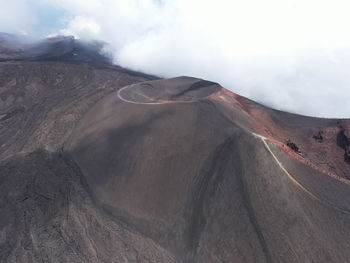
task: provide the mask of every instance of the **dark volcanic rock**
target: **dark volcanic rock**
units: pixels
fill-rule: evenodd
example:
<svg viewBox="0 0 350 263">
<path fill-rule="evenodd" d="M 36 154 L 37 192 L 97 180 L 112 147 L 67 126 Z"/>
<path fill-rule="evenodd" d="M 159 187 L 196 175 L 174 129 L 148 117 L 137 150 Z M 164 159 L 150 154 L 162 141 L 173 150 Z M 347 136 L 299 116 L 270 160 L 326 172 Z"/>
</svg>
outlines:
<svg viewBox="0 0 350 263">
<path fill-rule="evenodd" d="M 39 55 L 0 63 L 0 248 L 0 262 L 347 262 L 350 257 L 350 188 L 349 184 L 350 168 L 347 162 L 350 125 L 350 120 L 334 120 L 305 117 L 269 109 L 228 91 L 213 82 L 187 77 L 163 80 L 110 65 L 107 59 L 100 55 L 95 44 L 80 44 L 54 40 L 53 48 L 45 56 Z M 297 154 L 300 146 L 304 155 Z M 289 147 L 284 143 L 290 139 Z"/>
<path fill-rule="evenodd" d="M 295 152 L 299 153 L 299 148 L 295 143 L 290 140 L 287 140 L 286 145 L 290 148 Z"/>
<path fill-rule="evenodd" d="M 344 159 L 349 165 L 350 163 L 350 132 L 348 131 L 342 130 L 338 133 L 337 140 L 338 146 L 342 148 L 344 151 Z"/>
<path fill-rule="evenodd" d="M 317 141 L 321 143 L 323 142 L 323 138 L 322 134 L 323 132 L 322 131 L 318 131 L 318 133 L 314 135 L 313 134 L 313 138 Z"/>
</svg>

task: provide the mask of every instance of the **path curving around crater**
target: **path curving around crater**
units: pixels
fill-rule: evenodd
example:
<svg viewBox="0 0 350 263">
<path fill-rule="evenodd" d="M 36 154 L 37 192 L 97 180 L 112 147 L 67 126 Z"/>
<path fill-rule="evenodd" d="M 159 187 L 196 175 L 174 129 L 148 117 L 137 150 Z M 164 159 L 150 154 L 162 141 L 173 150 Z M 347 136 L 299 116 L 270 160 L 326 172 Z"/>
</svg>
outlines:
<svg viewBox="0 0 350 263">
<path fill-rule="evenodd" d="M 159 104 L 178 103 L 190 103 L 205 99 L 221 90 L 222 87 L 216 83 L 204 80 L 188 77 L 180 77 L 164 80 L 159 80 L 139 83 L 126 86 L 119 90 L 117 94 L 119 99 L 125 102 L 136 104 L 151 104 L 155 105 Z"/>
</svg>

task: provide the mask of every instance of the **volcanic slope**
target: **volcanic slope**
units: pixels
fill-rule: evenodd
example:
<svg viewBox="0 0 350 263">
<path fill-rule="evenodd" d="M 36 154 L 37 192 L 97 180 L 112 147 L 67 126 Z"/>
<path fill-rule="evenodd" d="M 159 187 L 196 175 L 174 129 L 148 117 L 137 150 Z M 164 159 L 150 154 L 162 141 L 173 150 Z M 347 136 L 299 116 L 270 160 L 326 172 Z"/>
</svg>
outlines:
<svg viewBox="0 0 350 263">
<path fill-rule="evenodd" d="M 189 77 L 160 79 L 112 66 L 102 58 L 95 62 L 89 52 L 73 45 L 65 54 L 46 60 L 21 60 L 0 62 L 0 210 L 0 262 L 349 262 L 350 254 L 350 135 L 350 121 L 313 118 L 286 113 L 270 109 L 226 90 L 216 83 Z"/>
</svg>

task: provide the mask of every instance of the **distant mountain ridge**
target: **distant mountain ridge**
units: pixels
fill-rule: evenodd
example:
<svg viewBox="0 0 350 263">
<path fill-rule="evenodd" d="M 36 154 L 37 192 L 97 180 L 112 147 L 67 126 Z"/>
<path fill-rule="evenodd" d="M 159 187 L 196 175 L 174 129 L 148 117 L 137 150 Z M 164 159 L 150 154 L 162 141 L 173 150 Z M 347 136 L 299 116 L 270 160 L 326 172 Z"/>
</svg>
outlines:
<svg viewBox="0 0 350 263">
<path fill-rule="evenodd" d="M 59 59 L 70 61 L 83 61 L 106 62 L 111 62 L 110 58 L 102 54 L 102 49 L 105 43 L 98 41 L 83 41 L 75 39 L 73 36 L 60 36 L 52 37 L 41 40 L 35 40 L 28 38 L 5 33 L 0 33 L 0 61 L 19 60 L 46 60 Z"/>
</svg>

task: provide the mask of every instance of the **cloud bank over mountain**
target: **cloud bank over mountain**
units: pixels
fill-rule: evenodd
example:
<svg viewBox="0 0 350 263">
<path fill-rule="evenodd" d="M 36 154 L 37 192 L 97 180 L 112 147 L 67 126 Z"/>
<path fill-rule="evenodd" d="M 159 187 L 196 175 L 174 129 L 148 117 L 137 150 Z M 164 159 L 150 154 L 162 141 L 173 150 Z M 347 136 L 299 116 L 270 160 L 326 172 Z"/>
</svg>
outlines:
<svg viewBox="0 0 350 263">
<path fill-rule="evenodd" d="M 333 1 L 295 0 L 282 1 L 272 0 L 261 1 L 255 0 L 239 1 L 219 0 L 215 1 L 197 0 L 120 0 L 116 1 L 108 0 L 39 0 L 45 5 L 68 12 L 64 26 L 52 33 L 71 35 L 84 39 L 100 39 L 110 43 L 109 51 L 113 54 L 115 63 L 128 68 L 166 77 L 188 75 L 216 81 L 235 92 L 275 108 L 302 114 L 324 117 L 350 117 L 350 36 L 347 32 L 350 21 L 348 14 L 350 6 L 346 1 L 337 0 Z M 8 22 L 7 28 L 21 28 L 18 24 Z M 31 2 L 23 0 L 24 6 Z"/>
<path fill-rule="evenodd" d="M 36 21 L 35 15 L 32 15 L 31 9 L 29 5 L 29 1 L 16 0 L 10 1 L 1 0 L 0 2 L 1 6 L 0 11 L 0 31 L 5 32 L 14 32 L 20 34 L 26 34 L 27 32 L 33 25 Z"/>
</svg>

